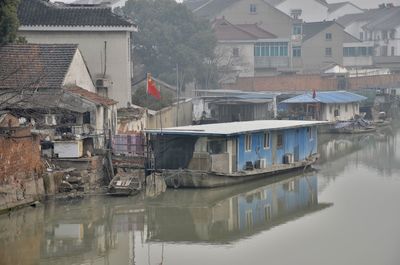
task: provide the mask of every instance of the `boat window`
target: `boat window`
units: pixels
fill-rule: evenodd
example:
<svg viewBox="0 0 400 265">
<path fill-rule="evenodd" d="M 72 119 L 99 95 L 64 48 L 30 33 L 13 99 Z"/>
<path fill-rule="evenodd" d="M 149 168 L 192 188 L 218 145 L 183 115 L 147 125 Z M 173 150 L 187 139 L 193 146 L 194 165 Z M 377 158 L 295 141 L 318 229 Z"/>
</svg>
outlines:
<svg viewBox="0 0 400 265">
<path fill-rule="evenodd" d="M 308 138 L 311 140 L 312 138 L 312 130 L 309 126 L 307 129 Z"/>
<path fill-rule="evenodd" d="M 277 138 L 277 148 L 282 148 L 283 146 L 283 133 L 278 133 Z"/>
<path fill-rule="evenodd" d="M 252 136 L 249 134 L 245 136 L 245 150 L 247 151 L 251 151 L 252 143 Z"/>
<path fill-rule="evenodd" d="M 269 132 L 265 132 L 264 135 L 264 145 L 263 143 L 264 149 L 269 149 L 270 147 L 270 134 Z"/>
<path fill-rule="evenodd" d="M 226 153 L 227 151 L 227 147 L 226 140 L 224 139 L 216 139 L 214 140 L 210 140 L 208 144 L 208 152 L 211 154 L 217 154 Z"/>
</svg>

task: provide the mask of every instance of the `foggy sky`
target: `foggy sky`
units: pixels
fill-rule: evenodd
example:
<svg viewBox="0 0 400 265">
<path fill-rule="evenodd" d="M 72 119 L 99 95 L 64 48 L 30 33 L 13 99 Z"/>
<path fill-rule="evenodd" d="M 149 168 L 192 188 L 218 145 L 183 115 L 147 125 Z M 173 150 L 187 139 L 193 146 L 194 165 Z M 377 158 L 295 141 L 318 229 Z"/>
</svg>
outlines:
<svg viewBox="0 0 400 265">
<path fill-rule="evenodd" d="M 396 5 L 400 5 L 400 0 L 353 0 L 349 2 L 352 2 L 362 8 L 375 8 L 381 3 L 393 3 Z M 346 0 L 327 0 L 328 3 L 342 2 Z M 56 0 L 58 1 L 62 1 L 68 3 L 75 1 L 73 0 Z M 302 0 L 297 0 L 300 1 Z M 51 0 L 53 1 L 55 0 Z"/>
</svg>

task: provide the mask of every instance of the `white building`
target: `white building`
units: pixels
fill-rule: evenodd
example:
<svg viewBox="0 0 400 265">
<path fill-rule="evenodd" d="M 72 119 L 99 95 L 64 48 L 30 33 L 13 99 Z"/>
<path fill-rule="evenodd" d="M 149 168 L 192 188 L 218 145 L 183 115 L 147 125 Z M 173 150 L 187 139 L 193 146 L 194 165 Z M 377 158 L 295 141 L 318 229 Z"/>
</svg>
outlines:
<svg viewBox="0 0 400 265">
<path fill-rule="evenodd" d="M 133 63 L 131 59 L 131 32 L 136 31 L 136 26 L 130 22 L 112 13 L 110 7 L 96 6 L 72 6 L 60 3 L 53 3 L 43 0 L 21 0 L 18 11 L 18 17 L 20 22 L 19 35 L 24 37 L 30 43 L 65 44 L 63 43 L 77 44 L 85 60 L 98 93 L 113 99 L 119 102 L 119 107 L 128 105 L 126 104 L 131 101 L 131 83 L 132 67 Z"/>
</svg>

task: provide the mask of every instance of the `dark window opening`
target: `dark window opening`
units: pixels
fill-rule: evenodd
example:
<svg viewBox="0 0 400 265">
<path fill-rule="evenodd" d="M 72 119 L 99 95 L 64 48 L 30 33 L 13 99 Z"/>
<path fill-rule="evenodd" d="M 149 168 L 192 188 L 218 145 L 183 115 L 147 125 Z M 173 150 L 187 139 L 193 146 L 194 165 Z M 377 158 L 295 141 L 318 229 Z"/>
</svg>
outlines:
<svg viewBox="0 0 400 265">
<path fill-rule="evenodd" d="M 277 148 L 282 148 L 283 146 L 283 134 L 281 133 L 280 132 L 277 136 Z"/>
<path fill-rule="evenodd" d="M 87 112 L 83 113 L 83 124 L 90 124 L 90 119 L 91 121 L 90 116 L 90 112 Z"/>
</svg>

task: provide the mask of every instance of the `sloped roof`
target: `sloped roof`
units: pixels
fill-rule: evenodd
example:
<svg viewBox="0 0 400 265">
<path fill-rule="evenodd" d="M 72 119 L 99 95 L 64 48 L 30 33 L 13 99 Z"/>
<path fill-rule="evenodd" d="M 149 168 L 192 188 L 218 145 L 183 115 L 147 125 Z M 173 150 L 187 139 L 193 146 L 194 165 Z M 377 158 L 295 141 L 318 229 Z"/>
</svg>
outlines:
<svg viewBox="0 0 400 265">
<path fill-rule="evenodd" d="M 287 120 L 258 120 L 256 121 L 233 122 L 227 123 L 221 123 L 198 125 L 185 126 L 169 128 L 146 130 L 145 131 L 150 133 L 168 135 L 213 135 L 228 136 L 241 134 L 249 132 L 258 132 L 268 130 L 279 130 L 284 129 L 304 127 L 321 125 L 327 122 L 315 121 L 309 121 Z"/>
<path fill-rule="evenodd" d="M 210 19 L 215 17 L 222 11 L 240 0 L 210 0 L 206 1 L 200 0 L 202 2 L 200 3 L 194 3 L 194 1 L 182 2 L 185 4 L 190 3 L 187 8 L 193 8 L 192 11 L 197 15 L 201 17 L 209 18 Z M 198 7 L 194 8 L 195 4 Z"/>
<path fill-rule="evenodd" d="M 359 102 L 364 100 L 367 99 L 366 97 L 356 94 L 345 91 L 328 91 L 324 92 L 316 92 L 316 96 L 317 97 L 313 98 L 313 93 L 308 93 L 297 96 L 283 101 L 281 103 L 293 104 L 296 103 L 323 103 L 327 104 L 340 103 L 346 103 Z"/>
<path fill-rule="evenodd" d="M 255 24 L 244 24 L 236 25 L 232 24 L 223 18 L 219 18 L 214 21 L 213 26 L 214 30 L 217 40 L 222 41 L 227 41 L 232 40 L 230 41 L 238 40 L 236 41 L 264 39 L 275 38 L 277 37 L 273 34 L 268 32 L 262 29 Z"/>
<path fill-rule="evenodd" d="M 76 44 L 11 44 L 0 47 L 0 89 L 25 89 L 48 88 L 61 88 L 64 80 L 74 56 L 78 49 Z"/>
<path fill-rule="evenodd" d="M 347 26 L 351 24 L 352 23 L 362 21 L 370 22 L 382 19 L 391 14 L 397 10 L 400 9 L 400 7 L 396 6 L 395 7 L 387 8 L 380 8 L 364 10 L 366 11 L 364 13 L 348 14 L 338 18 L 337 21 L 340 25 Z"/>
<path fill-rule="evenodd" d="M 264 1 L 273 6 L 276 6 L 283 2 L 287 1 L 285 0 L 264 0 Z"/>
<path fill-rule="evenodd" d="M 69 87 L 64 89 L 67 90 L 65 91 L 72 93 L 90 101 L 99 105 L 111 106 L 117 104 L 118 102 L 112 99 L 107 98 L 99 95 L 99 94 L 91 92 L 80 87 Z"/>
<path fill-rule="evenodd" d="M 315 22 L 307 23 L 303 23 L 303 41 L 305 41 L 313 37 L 322 31 L 334 24 L 335 24 L 335 21 L 323 21 L 321 22 Z"/>
<path fill-rule="evenodd" d="M 387 30 L 394 29 L 398 26 L 400 25 L 400 9 L 396 8 L 394 8 L 384 16 L 371 21 L 363 27 L 370 30 Z"/>
<path fill-rule="evenodd" d="M 18 16 L 21 26 L 69 26 L 73 27 L 78 26 L 126 27 L 132 27 L 136 25 L 113 13 L 109 7 L 97 6 L 77 6 L 62 4 L 54 4 L 45 0 L 21 0 L 18 10 Z"/>
<path fill-rule="evenodd" d="M 329 13 L 333 12 L 338 9 L 349 3 L 350 2 L 338 2 L 336 3 L 332 3 L 328 4 L 328 11 Z"/>
</svg>

